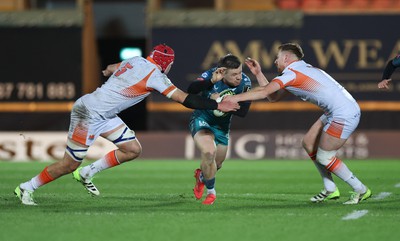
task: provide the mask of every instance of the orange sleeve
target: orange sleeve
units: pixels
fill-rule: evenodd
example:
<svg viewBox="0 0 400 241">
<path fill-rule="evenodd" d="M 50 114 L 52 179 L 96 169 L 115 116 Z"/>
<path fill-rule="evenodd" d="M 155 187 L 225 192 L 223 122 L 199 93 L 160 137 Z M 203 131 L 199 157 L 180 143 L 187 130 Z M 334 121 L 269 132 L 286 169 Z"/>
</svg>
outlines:
<svg viewBox="0 0 400 241">
<path fill-rule="evenodd" d="M 282 81 L 276 78 L 274 79 L 270 82 L 274 82 L 278 84 L 279 84 L 280 88 L 283 89 L 285 87 Z"/>
</svg>

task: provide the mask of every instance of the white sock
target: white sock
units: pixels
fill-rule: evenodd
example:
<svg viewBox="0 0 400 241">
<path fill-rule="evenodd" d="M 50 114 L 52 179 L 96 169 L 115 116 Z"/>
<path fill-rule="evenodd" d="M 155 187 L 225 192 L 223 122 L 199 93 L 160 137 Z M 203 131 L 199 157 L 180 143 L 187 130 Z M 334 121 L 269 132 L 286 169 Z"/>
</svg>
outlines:
<svg viewBox="0 0 400 241">
<path fill-rule="evenodd" d="M 82 168 L 80 172 L 80 175 L 86 179 L 91 178 L 97 173 L 103 170 L 108 168 L 108 165 L 102 158 L 98 160 L 89 165 Z"/>
<path fill-rule="evenodd" d="M 103 157 L 89 165 L 82 168 L 80 172 L 80 175 L 86 179 L 88 178 L 92 178 L 96 173 L 101 172 L 101 171 L 115 166 L 120 164 L 115 154 L 115 151 L 111 151 Z"/>
<path fill-rule="evenodd" d="M 324 186 L 325 189 L 330 193 L 334 192 L 336 189 L 336 185 L 334 181 L 333 180 L 331 172 L 330 172 L 321 164 L 317 162 L 314 162 L 314 163 L 318 170 L 322 178 Z"/>
<path fill-rule="evenodd" d="M 38 182 L 39 184 L 38 179 L 38 175 L 34 177 L 30 180 L 21 184 L 20 185 L 21 188 L 25 190 L 32 191 L 34 191 L 39 187 Z"/>
<path fill-rule="evenodd" d="M 332 172 L 337 176 L 347 183 L 352 187 L 355 192 L 361 193 L 365 193 L 366 189 L 366 188 L 357 177 L 356 178 L 353 174 L 345 164 L 339 159 L 337 159 L 336 162 L 338 162 L 336 166 Z"/>
<path fill-rule="evenodd" d="M 207 196 L 208 194 L 212 194 L 216 195 L 216 191 L 214 187 L 213 189 L 207 189 Z"/>
<path fill-rule="evenodd" d="M 361 182 L 356 176 L 352 175 L 346 182 L 354 189 L 354 191 L 361 194 L 366 192 L 367 191 L 366 186 L 361 183 Z"/>
</svg>

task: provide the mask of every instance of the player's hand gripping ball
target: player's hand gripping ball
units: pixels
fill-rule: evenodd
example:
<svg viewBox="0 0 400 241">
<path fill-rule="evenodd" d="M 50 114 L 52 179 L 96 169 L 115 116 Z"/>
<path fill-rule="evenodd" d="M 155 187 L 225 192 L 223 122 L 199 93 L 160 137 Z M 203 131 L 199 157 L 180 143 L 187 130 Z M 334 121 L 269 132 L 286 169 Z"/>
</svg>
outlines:
<svg viewBox="0 0 400 241">
<path fill-rule="evenodd" d="M 220 98 L 218 98 L 222 101 L 225 96 L 229 95 L 233 95 L 235 94 L 231 89 L 227 89 L 223 91 L 219 94 Z M 213 110 L 213 114 L 217 117 L 222 117 L 227 115 L 227 113 L 221 111 L 216 109 L 217 110 Z"/>
</svg>

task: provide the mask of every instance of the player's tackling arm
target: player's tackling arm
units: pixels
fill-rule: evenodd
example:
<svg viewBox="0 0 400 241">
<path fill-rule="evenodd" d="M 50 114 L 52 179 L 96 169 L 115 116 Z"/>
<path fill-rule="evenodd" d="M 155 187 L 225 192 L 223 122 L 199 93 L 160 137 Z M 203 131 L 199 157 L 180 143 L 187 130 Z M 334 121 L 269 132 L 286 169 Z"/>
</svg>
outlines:
<svg viewBox="0 0 400 241">
<path fill-rule="evenodd" d="M 192 94 L 188 94 L 179 89 L 178 89 L 171 95 L 171 99 L 183 105 L 188 108 L 195 109 L 207 109 L 212 110 L 217 109 L 224 112 L 235 111 L 240 108 L 239 104 L 232 102 L 228 101 L 224 101 L 217 103 L 217 101 L 205 98 L 198 95 Z"/>
<path fill-rule="evenodd" d="M 261 100 L 266 98 L 270 95 L 280 90 L 280 86 L 278 83 L 274 82 L 270 82 L 270 83 L 264 86 L 260 86 L 252 89 L 253 90 L 236 95 L 230 96 L 226 96 L 225 99 L 231 101 L 237 102 L 246 101 Z"/>
<path fill-rule="evenodd" d="M 256 78 L 258 83 L 261 87 L 265 86 L 269 84 L 269 82 L 265 75 L 262 72 L 260 64 L 255 60 L 249 57 L 245 59 L 245 63 L 252 73 Z M 271 102 L 276 102 L 283 98 L 287 93 L 284 89 L 283 89 L 272 93 L 265 97 Z"/>
<path fill-rule="evenodd" d="M 108 77 L 112 75 L 119 67 L 121 63 L 117 63 L 115 64 L 111 64 L 107 66 L 105 70 L 102 71 L 103 75 L 106 77 Z"/>
<path fill-rule="evenodd" d="M 378 83 L 378 88 L 381 89 L 389 89 L 389 84 L 390 86 L 391 79 L 383 79 L 382 81 Z"/>
<path fill-rule="evenodd" d="M 256 78 L 258 82 L 259 86 L 264 86 L 268 84 L 269 82 L 265 76 L 262 72 L 260 64 L 256 60 L 252 59 L 249 57 L 248 56 L 245 60 L 245 63 L 252 73 Z"/>
<path fill-rule="evenodd" d="M 205 90 L 212 88 L 215 83 L 221 80 L 222 80 L 224 72 L 226 71 L 226 68 L 222 67 L 218 68 L 213 72 L 211 79 L 204 79 L 201 77 L 202 80 L 198 80 L 191 83 L 188 88 L 187 91 L 188 93 L 193 94 L 197 94 Z"/>
<path fill-rule="evenodd" d="M 390 60 L 387 64 L 384 70 L 382 75 L 382 79 L 378 84 L 378 88 L 381 89 L 389 89 L 390 84 L 392 80 L 391 77 L 396 68 L 400 67 L 400 55 L 397 55 L 397 56 Z"/>
</svg>

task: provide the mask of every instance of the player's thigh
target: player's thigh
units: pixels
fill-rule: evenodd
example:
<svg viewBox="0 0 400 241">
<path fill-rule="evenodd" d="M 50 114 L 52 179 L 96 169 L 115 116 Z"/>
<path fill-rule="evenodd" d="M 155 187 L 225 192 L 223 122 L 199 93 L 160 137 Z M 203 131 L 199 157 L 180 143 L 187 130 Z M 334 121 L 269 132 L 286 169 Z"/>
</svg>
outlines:
<svg viewBox="0 0 400 241">
<path fill-rule="evenodd" d="M 327 151 L 339 150 L 345 143 L 348 140 L 346 139 L 342 139 L 331 135 L 325 132 L 322 132 L 319 144 L 319 147 L 324 150 Z"/>
<path fill-rule="evenodd" d="M 319 147 L 327 151 L 336 150 L 340 149 L 345 143 L 350 136 L 356 129 L 358 125 L 360 118 L 360 113 L 356 111 L 357 112 L 346 113 L 343 115 L 337 115 L 328 118 L 328 121 L 326 125 L 324 125 L 323 131 L 320 140 Z"/>
<path fill-rule="evenodd" d="M 319 141 L 322 131 L 324 125 L 323 121 L 319 118 L 311 127 L 308 131 L 303 138 L 303 147 L 309 152 L 315 151 L 317 149 Z"/>
<path fill-rule="evenodd" d="M 215 137 L 212 131 L 208 129 L 201 129 L 200 131 L 199 129 L 193 137 L 195 143 L 198 149 L 202 152 L 214 152 L 216 148 L 216 146 L 214 140 Z"/>
</svg>

